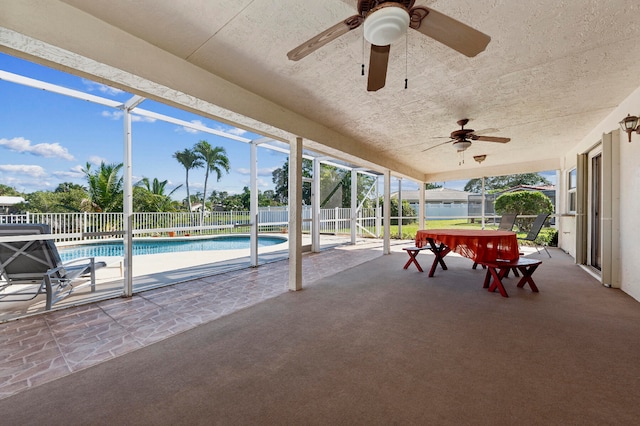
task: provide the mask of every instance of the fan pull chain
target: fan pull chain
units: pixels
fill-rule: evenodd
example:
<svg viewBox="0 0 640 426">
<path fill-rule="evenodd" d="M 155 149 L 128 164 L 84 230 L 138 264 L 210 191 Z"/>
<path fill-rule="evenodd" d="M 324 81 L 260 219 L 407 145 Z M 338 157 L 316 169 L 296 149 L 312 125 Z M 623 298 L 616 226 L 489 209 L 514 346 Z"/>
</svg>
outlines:
<svg viewBox="0 0 640 426">
<path fill-rule="evenodd" d="M 364 76 L 365 74 L 365 40 L 363 35 L 362 42 L 362 60 L 361 71 L 361 75 Z"/>
<path fill-rule="evenodd" d="M 406 32 L 405 35 L 405 84 L 405 91 L 408 87 L 408 32 Z"/>
</svg>

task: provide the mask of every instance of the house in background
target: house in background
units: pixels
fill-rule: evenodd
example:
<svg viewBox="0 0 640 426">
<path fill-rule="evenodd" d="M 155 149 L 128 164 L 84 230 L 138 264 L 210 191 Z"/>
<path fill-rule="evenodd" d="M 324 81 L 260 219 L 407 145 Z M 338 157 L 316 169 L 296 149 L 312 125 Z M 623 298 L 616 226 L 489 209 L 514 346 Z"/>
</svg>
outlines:
<svg viewBox="0 0 640 426">
<path fill-rule="evenodd" d="M 14 196 L 0 196 L 0 214 L 5 215 L 9 214 L 16 213 L 14 206 L 25 201 L 24 197 Z"/>
<path fill-rule="evenodd" d="M 531 185 L 520 185 L 498 192 L 485 194 L 485 216 L 495 215 L 495 200 L 501 195 L 507 193 L 521 191 L 538 191 L 549 197 L 556 212 L 556 187 L 552 185 L 535 186 Z M 482 194 L 473 193 L 469 195 L 468 204 L 469 208 L 468 213 L 469 216 L 482 216 Z"/>
<path fill-rule="evenodd" d="M 427 220 L 432 220 L 469 217 L 482 217 L 482 195 L 475 193 L 443 187 L 431 189 L 425 190 L 425 212 Z M 556 189 L 554 185 L 543 186 L 519 185 L 503 191 L 489 194 L 485 194 L 485 216 L 492 216 L 496 214 L 494 207 L 495 200 L 504 193 L 520 191 L 538 191 L 549 197 L 555 210 L 556 198 Z M 402 200 L 408 202 L 417 214 L 419 207 L 419 190 L 403 190 L 401 194 Z M 391 198 L 398 198 L 398 192 L 391 193 Z"/>
<path fill-rule="evenodd" d="M 469 208 L 468 209 L 469 198 L 473 193 L 464 191 L 442 187 L 425 190 L 425 213 L 428 220 L 467 217 Z M 417 214 L 419 207 L 419 190 L 403 190 L 401 194 L 402 200 L 408 202 Z M 391 198 L 398 198 L 398 192 L 391 193 Z"/>
</svg>

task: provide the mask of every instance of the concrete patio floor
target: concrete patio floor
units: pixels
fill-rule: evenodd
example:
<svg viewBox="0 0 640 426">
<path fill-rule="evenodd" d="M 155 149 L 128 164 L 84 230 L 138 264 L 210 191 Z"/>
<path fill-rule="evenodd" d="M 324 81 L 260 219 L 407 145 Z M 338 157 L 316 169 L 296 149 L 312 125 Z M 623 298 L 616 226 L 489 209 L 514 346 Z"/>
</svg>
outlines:
<svg viewBox="0 0 640 426">
<path fill-rule="evenodd" d="M 178 260 L 175 256 L 171 261 L 154 257 L 139 262 L 138 275 L 134 278 L 136 293 L 130 298 L 119 297 L 121 278 L 113 282 L 92 295 L 112 298 L 91 303 L 82 293 L 66 299 L 57 308 L 70 304 L 68 308 L 0 323 L 0 399 L 127 353 L 288 291 L 288 260 L 277 260 L 279 253 L 273 252 L 273 261 L 256 268 L 238 268 L 242 262 L 234 263 L 231 259 L 207 265 L 185 265 L 198 256 Z M 353 245 L 338 245 L 318 253 L 308 253 L 303 256 L 303 272 L 305 285 L 382 255 L 382 241 L 364 239 Z M 392 251 L 399 251 L 411 241 L 392 241 Z M 177 283 L 144 291 L 143 288 L 161 285 L 161 281 Z M 107 275 L 119 275 L 119 266 L 114 265 Z M 72 298 L 82 298 L 83 305 L 72 306 L 79 301 Z M 171 270 L 167 265 L 180 265 L 180 269 Z M 140 271 L 149 272 L 140 276 Z"/>
</svg>

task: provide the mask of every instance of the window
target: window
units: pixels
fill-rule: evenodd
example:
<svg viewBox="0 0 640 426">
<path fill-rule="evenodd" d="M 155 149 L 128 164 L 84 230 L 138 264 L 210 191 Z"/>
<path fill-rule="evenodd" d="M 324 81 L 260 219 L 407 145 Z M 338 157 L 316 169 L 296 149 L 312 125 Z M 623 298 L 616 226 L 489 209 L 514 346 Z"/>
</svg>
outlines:
<svg viewBox="0 0 640 426">
<path fill-rule="evenodd" d="M 575 169 L 570 170 L 568 174 L 568 202 L 567 204 L 568 208 L 568 212 L 572 213 L 576 213 L 577 194 L 576 196 L 577 184 L 577 169 L 573 168 Z"/>
</svg>

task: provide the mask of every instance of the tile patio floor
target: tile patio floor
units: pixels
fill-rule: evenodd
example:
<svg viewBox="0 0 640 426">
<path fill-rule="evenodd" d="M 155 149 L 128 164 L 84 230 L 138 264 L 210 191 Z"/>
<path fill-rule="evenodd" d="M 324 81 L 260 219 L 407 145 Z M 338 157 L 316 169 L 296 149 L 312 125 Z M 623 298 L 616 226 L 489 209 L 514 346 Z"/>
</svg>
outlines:
<svg viewBox="0 0 640 426">
<path fill-rule="evenodd" d="M 140 293 L 131 298 L 116 298 L 21 319 L 0 324 L 0 399 L 135 350 L 288 291 L 288 260 L 282 260 L 255 268 L 230 271 Z M 368 261 L 382 254 L 381 241 L 374 240 L 352 246 L 342 246 L 316 253 L 308 253 L 303 256 L 304 285 L 308 285 L 319 279 Z M 401 251 L 400 247 L 408 243 L 395 241 L 392 245 L 392 251 Z"/>
</svg>

